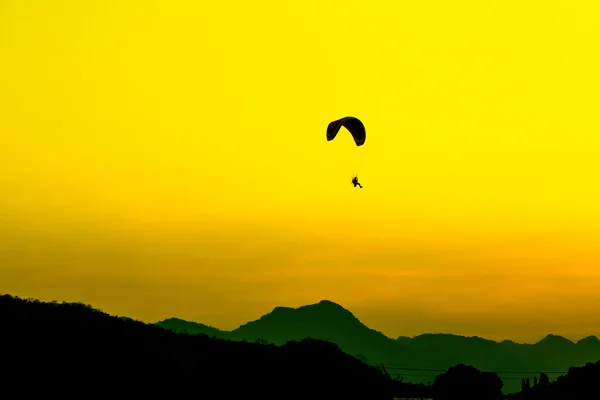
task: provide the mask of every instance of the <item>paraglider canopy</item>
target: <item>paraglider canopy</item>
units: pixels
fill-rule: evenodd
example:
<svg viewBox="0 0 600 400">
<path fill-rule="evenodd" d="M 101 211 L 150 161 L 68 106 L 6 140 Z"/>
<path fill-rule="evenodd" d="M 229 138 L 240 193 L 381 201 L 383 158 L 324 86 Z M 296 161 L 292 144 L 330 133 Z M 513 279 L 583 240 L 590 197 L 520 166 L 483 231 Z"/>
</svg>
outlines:
<svg viewBox="0 0 600 400">
<path fill-rule="evenodd" d="M 330 141 L 334 139 L 337 135 L 342 126 L 346 128 L 351 134 L 357 146 L 361 146 L 365 143 L 366 137 L 366 130 L 363 124 L 359 119 L 354 117 L 349 116 L 337 120 L 330 123 L 327 128 L 327 140 Z"/>
</svg>

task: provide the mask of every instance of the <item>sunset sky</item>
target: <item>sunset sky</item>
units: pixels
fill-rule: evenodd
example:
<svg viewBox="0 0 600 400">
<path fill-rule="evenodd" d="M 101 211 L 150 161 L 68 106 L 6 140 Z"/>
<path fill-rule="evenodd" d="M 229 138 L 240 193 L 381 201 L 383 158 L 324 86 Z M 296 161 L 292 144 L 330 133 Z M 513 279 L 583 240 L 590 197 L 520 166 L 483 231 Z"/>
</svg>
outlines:
<svg viewBox="0 0 600 400">
<path fill-rule="evenodd" d="M 80 301 L 108 312 L 151 322 L 174 316 L 230 330 L 281 305 L 295 307 L 329 299 L 352 311 L 363 323 L 391 337 L 440 332 L 533 342 L 552 332 L 575 340 L 600 331 L 600 3 L 595 0 L 467 1 L 311 0 L 217 1 L 167 0 L 4 0 L 0 2 L 0 293 L 51 301 Z M 366 145 L 357 148 L 346 130 L 328 143 L 324 132 L 330 121 L 349 115 L 360 117 L 367 129 Z M 349 180 L 357 173 L 365 189 L 353 188 Z"/>
</svg>

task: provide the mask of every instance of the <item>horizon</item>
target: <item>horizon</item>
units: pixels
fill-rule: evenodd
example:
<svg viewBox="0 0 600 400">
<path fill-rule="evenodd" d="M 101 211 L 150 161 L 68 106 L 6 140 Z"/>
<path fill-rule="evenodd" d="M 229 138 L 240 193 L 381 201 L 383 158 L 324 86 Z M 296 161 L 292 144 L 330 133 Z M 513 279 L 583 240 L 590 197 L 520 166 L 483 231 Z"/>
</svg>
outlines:
<svg viewBox="0 0 600 400">
<path fill-rule="evenodd" d="M 502 338 L 492 338 L 474 334 L 475 335 L 460 334 L 449 332 L 423 332 L 411 335 L 401 335 L 391 336 L 384 332 L 371 326 L 365 322 L 353 312 L 342 305 L 327 299 L 323 299 L 315 303 L 307 304 L 296 307 L 291 307 L 283 305 L 279 305 L 253 319 L 240 323 L 229 329 L 226 329 L 200 321 L 187 319 L 176 316 L 172 316 L 153 321 L 143 320 L 133 317 L 129 315 L 115 314 L 99 309 L 99 310 L 115 317 L 127 317 L 148 324 L 154 324 L 171 319 L 177 319 L 185 322 L 201 324 L 210 328 L 214 328 L 224 332 L 230 332 L 247 323 L 259 320 L 261 317 L 270 313 L 276 308 L 286 308 L 295 310 L 302 307 L 314 306 L 322 302 L 329 302 L 337 305 L 350 312 L 365 326 L 381 333 L 388 338 L 396 340 L 399 336 L 413 338 L 419 336 L 433 334 L 460 336 L 470 338 L 477 337 L 499 343 L 505 340 L 509 340 L 519 344 L 534 344 L 549 336 L 560 336 L 574 343 L 589 337 L 595 337 L 600 339 L 600 335 L 592 334 L 577 335 L 569 337 L 549 332 L 541 337 L 527 341 L 523 341 L 515 340 L 510 337 Z M 55 300 L 60 303 L 64 301 Z M 98 309 L 92 304 L 93 308 Z M 73 303 L 67 301 L 65 303 Z"/>
<path fill-rule="evenodd" d="M 0 291 L 24 297 L 78 301 L 144 321 L 176 315 L 225 329 L 259 317 L 277 305 L 302 306 L 326 298 L 344 306 L 368 326 L 388 335 L 410 336 L 429 330 L 523 341 L 553 333 L 567 338 L 600 334 L 600 194 L 599 135 L 600 53 L 592 51 L 600 40 L 600 4 L 583 0 L 486 3 L 474 0 L 429 3 L 349 0 L 307 1 L 270 0 L 199 3 L 192 0 L 5 1 L 0 20 Z M 326 141 L 326 125 L 342 116 L 357 116 L 366 126 L 366 143 L 358 148 L 344 127 L 333 141 Z M 349 180 L 356 174 L 364 188 L 354 188 Z"/>
<path fill-rule="evenodd" d="M 412 338 L 422 335 L 433 334 L 444 334 L 467 337 L 478 337 L 484 339 L 492 340 L 499 343 L 505 340 L 509 340 L 519 344 L 533 344 L 538 342 L 549 336 L 560 336 L 569 340 L 574 343 L 576 343 L 580 340 L 590 337 L 595 337 L 600 339 L 600 335 L 594 334 L 595 333 L 587 334 L 571 335 L 570 337 L 549 332 L 538 339 L 530 339 L 526 341 L 522 341 L 516 340 L 510 337 L 500 338 L 492 338 L 474 334 L 474 335 L 457 334 L 452 332 L 423 332 L 411 335 L 399 335 L 393 336 L 389 335 L 385 332 L 375 328 L 366 323 L 351 310 L 348 309 L 341 304 L 336 303 L 326 299 L 323 299 L 318 302 L 304 305 L 297 307 L 290 307 L 283 305 L 276 306 L 271 310 L 266 312 L 254 319 L 239 323 L 234 329 L 225 329 L 199 321 L 189 320 L 173 316 L 152 322 L 144 321 L 142 322 L 151 323 L 156 323 L 173 318 L 188 322 L 197 323 L 226 332 L 230 332 L 247 323 L 255 321 L 261 317 L 273 311 L 275 308 L 280 307 L 295 309 L 302 307 L 315 305 L 323 301 L 329 301 L 340 306 L 349 311 L 364 325 L 381 333 L 388 338 L 396 340 L 398 337 L 402 336 Z"/>
</svg>

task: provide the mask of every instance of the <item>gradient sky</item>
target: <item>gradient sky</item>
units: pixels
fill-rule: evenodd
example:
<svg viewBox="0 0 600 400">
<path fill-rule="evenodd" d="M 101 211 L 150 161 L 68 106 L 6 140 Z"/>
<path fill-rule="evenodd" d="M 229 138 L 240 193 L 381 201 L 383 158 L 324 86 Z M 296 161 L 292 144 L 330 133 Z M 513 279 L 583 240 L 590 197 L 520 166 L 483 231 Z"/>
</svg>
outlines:
<svg viewBox="0 0 600 400">
<path fill-rule="evenodd" d="M 151 322 L 174 316 L 230 330 L 281 305 L 294 307 L 329 299 L 349 309 L 366 324 L 390 336 L 440 332 L 533 342 L 552 332 L 574 339 L 600 332 L 600 52 L 600 3 L 594 0 L 470 1 L 304 0 L 236 1 L 132 0 L 4 0 L 0 2 L 0 293 L 58 301 L 81 301 L 111 313 Z M 347 132 L 327 143 L 324 132 L 329 121 L 348 115 L 360 117 L 367 127 L 367 143 L 358 149 Z M 349 179 L 357 172 L 364 189 L 353 189 Z"/>
</svg>

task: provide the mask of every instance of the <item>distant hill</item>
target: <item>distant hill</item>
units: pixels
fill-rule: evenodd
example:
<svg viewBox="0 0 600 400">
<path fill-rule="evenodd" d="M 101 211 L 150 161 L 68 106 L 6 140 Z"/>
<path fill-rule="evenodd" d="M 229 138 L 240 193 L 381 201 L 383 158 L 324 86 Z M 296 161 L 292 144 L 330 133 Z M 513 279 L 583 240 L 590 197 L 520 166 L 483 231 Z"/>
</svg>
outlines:
<svg viewBox="0 0 600 400">
<path fill-rule="evenodd" d="M 259 339 L 276 344 L 283 344 L 290 340 L 297 340 L 307 337 L 329 341 L 336 344 L 344 351 L 374 364 L 384 363 L 391 374 L 400 373 L 406 375 L 403 381 L 418 382 L 432 382 L 436 374 L 454 365 L 463 363 L 485 371 L 502 371 L 500 378 L 533 377 L 545 371 L 551 379 L 561 375 L 553 372 L 567 371 L 569 367 L 582 365 L 600 360 L 600 340 L 593 335 L 575 343 L 563 337 L 550 334 L 536 344 L 521 344 L 506 340 L 498 342 L 478 337 L 467 337 L 449 334 L 424 334 L 413 337 L 400 337 L 394 340 L 362 324 L 350 311 L 331 301 L 324 300 L 318 303 L 297 308 L 277 307 L 271 312 L 256 320 L 247 323 L 232 331 L 222 331 L 202 325 L 203 333 L 216 337 L 252 341 Z M 161 327 L 191 333 L 198 329 L 197 324 L 184 321 L 171 319 L 156 323 Z M 520 390 L 520 379 L 504 379 L 504 392 L 514 392 Z M 437 371 L 415 371 L 395 369 L 400 368 L 432 369 Z M 507 370 L 523 373 L 511 374 Z M 521 371 L 533 371 L 528 374 Z"/>
<path fill-rule="evenodd" d="M 271 312 L 254 321 L 249 322 L 232 331 L 223 331 L 200 324 L 173 318 L 155 323 L 166 329 L 193 334 L 197 332 L 206 334 L 210 336 L 240 341 L 249 341 L 264 340 L 270 343 L 280 345 L 292 340 L 299 340 L 309 337 L 335 343 L 345 352 L 375 360 L 379 363 L 391 363 L 395 360 L 394 355 L 402 346 L 392 339 L 364 325 L 349 311 L 337 304 L 327 300 L 323 300 L 317 304 L 300 307 L 296 309 L 287 307 L 277 307 Z"/>
<path fill-rule="evenodd" d="M 193 335 L 177 333 L 127 318 L 114 317 L 86 305 L 75 303 L 48 303 L 0 295 L 0 353 L 2 357 L 2 391 L 20 398 L 78 397 L 133 398 L 167 396 L 171 398 L 182 396 L 203 398 L 320 399 L 373 399 L 390 400 L 395 397 L 414 397 L 428 388 L 393 381 L 380 371 L 341 351 L 335 344 L 311 339 L 289 342 L 283 346 L 247 343 L 211 338 L 204 334 Z M 190 324 L 196 331 L 208 328 L 197 324 Z M 176 325 L 182 322 L 172 319 L 167 323 Z"/>
<path fill-rule="evenodd" d="M 249 340 L 262 339 L 275 344 L 283 344 L 290 340 L 298 340 L 307 337 L 329 341 L 335 343 L 345 352 L 355 355 L 361 355 L 383 362 L 392 362 L 388 355 L 398 351 L 398 343 L 379 332 L 369 328 L 363 324 L 349 311 L 337 304 L 330 301 L 322 301 L 317 304 L 304 306 L 296 309 L 283 307 L 278 307 L 268 314 L 255 321 L 249 322 L 232 331 L 229 337 L 239 340 L 245 338 Z"/>
<path fill-rule="evenodd" d="M 219 338 L 229 338 L 229 333 L 200 323 L 186 321 L 176 318 L 171 318 L 155 324 L 156 325 L 173 331 L 179 333 L 185 333 L 193 335 L 202 334 L 206 335 L 210 337 Z"/>
</svg>

